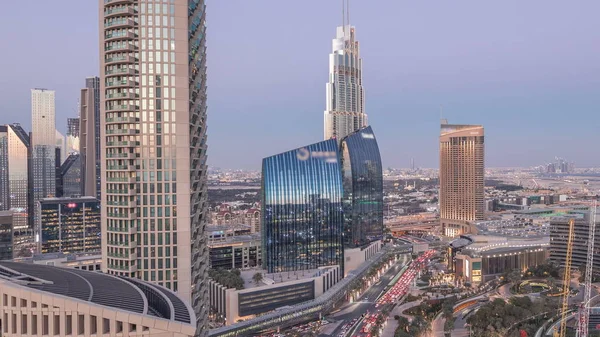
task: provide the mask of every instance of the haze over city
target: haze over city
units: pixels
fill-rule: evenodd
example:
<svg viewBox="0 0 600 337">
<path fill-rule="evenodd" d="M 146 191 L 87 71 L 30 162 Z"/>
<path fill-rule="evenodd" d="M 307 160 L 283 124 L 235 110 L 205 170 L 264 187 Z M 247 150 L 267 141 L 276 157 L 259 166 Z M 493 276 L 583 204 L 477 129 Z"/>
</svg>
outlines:
<svg viewBox="0 0 600 337">
<path fill-rule="evenodd" d="M 483 124 L 486 128 L 486 167 L 531 166 L 546 162 L 557 156 L 570 157 L 579 167 L 598 166 L 598 158 L 589 155 L 586 144 L 596 143 L 600 138 L 594 127 L 600 123 L 600 64 L 600 31 L 596 26 L 600 3 L 590 0 L 571 3 L 556 1 L 507 1 L 491 3 L 464 1 L 457 3 L 427 3 L 391 1 L 353 1 L 350 10 L 350 23 L 356 27 L 364 64 L 365 111 L 378 138 L 384 166 L 409 167 L 411 157 L 420 168 L 438 166 L 438 137 L 440 113 L 452 123 Z M 328 56 L 336 24 L 341 24 L 342 17 L 338 1 L 313 0 L 300 2 L 268 0 L 254 2 L 209 0 L 207 19 L 209 135 L 209 166 L 256 169 L 260 167 L 260 158 L 322 138 Z M 35 6 L 24 6 L 19 2 L 6 2 L 0 15 L 0 39 L 17 52 L 3 55 L 4 75 L 0 83 L 0 106 L 4 121 L 19 121 L 29 130 L 30 118 L 21 118 L 30 112 L 29 88 L 46 87 L 56 90 L 57 121 L 77 116 L 77 99 L 82 77 L 98 75 L 97 1 L 57 0 L 37 1 Z M 64 133 L 64 122 L 56 127 Z"/>
</svg>

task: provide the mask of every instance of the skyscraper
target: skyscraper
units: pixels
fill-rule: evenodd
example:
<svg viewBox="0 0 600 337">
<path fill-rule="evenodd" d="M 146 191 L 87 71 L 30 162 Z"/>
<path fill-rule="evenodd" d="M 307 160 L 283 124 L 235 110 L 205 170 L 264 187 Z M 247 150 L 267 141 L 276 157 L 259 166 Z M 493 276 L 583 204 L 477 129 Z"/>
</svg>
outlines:
<svg viewBox="0 0 600 337">
<path fill-rule="evenodd" d="M 368 125 L 367 115 L 364 111 L 364 92 L 362 84 L 362 60 L 360 56 L 359 42 L 355 39 L 355 27 L 348 25 L 337 27 L 336 37 L 332 43 L 332 52 L 329 56 L 329 80 L 326 86 L 326 109 L 324 115 L 324 139 L 336 138 L 338 142 L 351 133 Z"/>
<path fill-rule="evenodd" d="M 380 154 L 377 142 L 371 127 L 369 126 L 351 134 L 342 140 L 340 152 L 341 156 L 344 196 L 343 202 L 345 219 L 344 232 L 344 248 L 350 248 L 363 247 L 374 241 L 382 239 L 383 235 L 383 172 Z"/>
<path fill-rule="evenodd" d="M 206 283 L 208 263 L 208 249 L 204 231 L 206 223 L 206 87 L 205 6 L 203 0 L 137 1 L 125 0 L 113 1 L 99 0 L 101 65 L 100 73 L 101 168 L 103 270 L 111 274 L 136 277 L 160 284 L 177 292 L 191 303 L 197 314 L 198 336 L 205 336 L 207 332 L 208 301 Z"/>
<path fill-rule="evenodd" d="M 10 125 L 0 125 L 0 211 L 12 210 L 13 241 L 16 246 L 32 240 L 32 222 L 33 204 L 30 174 L 31 174 L 30 165 L 31 165 L 30 150 L 30 137 L 19 124 L 14 124 Z"/>
<path fill-rule="evenodd" d="M 96 196 L 100 201 L 101 182 L 100 169 L 101 165 L 100 156 L 100 81 L 99 77 L 88 77 L 85 82 L 87 86 L 81 90 L 80 103 L 80 151 L 82 155 L 82 176 L 84 188 L 84 195 L 89 196 Z"/>
<path fill-rule="evenodd" d="M 337 141 L 333 139 L 324 141 L 263 159 L 262 170 L 262 200 L 263 228 L 261 232 L 263 244 L 263 264 L 268 273 L 311 269 L 325 266 L 338 265 L 343 269 L 343 259 L 342 234 L 344 222 L 344 216 L 342 208 L 343 189 Z"/>
<path fill-rule="evenodd" d="M 440 170 L 439 175 L 440 191 L 439 195 L 440 205 L 440 221 L 443 234 L 449 236 L 454 236 L 474 231 L 473 221 L 484 220 L 484 128 L 479 125 L 451 125 L 442 119 L 440 141 Z"/>
<path fill-rule="evenodd" d="M 80 118 L 67 118 L 67 145 L 66 154 L 67 156 L 72 153 L 80 151 Z"/>
<path fill-rule="evenodd" d="M 33 185 L 33 195 L 34 201 L 47 197 L 54 196 L 55 192 L 55 151 L 57 138 L 57 134 L 55 122 L 55 92 L 47 89 L 31 89 L 32 113 L 32 135 L 31 139 L 32 153 Z"/>
<path fill-rule="evenodd" d="M 99 113 L 99 100 L 97 91 L 99 90 L 99 79 L 95 77 L 86 79 L 86 88 L 81 89 L 79 104 L 80 124 L 80 143 L 82 187 L 82 194 L 86 196 L 95 196 L 100 199 L 100 146 Z"/>
</svg>

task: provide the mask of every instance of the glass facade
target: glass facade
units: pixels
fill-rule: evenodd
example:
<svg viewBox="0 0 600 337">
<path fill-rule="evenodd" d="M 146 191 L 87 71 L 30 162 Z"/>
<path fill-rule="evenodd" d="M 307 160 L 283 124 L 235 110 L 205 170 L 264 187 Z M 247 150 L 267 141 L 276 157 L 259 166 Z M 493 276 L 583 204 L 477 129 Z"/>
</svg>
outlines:
<svg viewBox="0 0 600 337">
<path fill-rule="evenodd" d="M 12 232 L 13 222 L 13 213 L 10 211 L 0 211 L 0 260 L 5 260 L 13 258 L 13 236 Z"/>
<path fill-rule="evenodd" d="M 38 207 L 40 214 L 40 219 L 39 228 L 41 235 L 41 253 L 73 253 L 96 252 L 101 251 L 100 204 L 95 198 L 50 198 L 39 200 Z"/>
<path fill-rule="evenodd" d="M 344 248 L 350 248 L 361 247 L 382 238 L 383 234 L 383 177 L 381 159 L 378 145 L 371 127 L 369 126 L 346 137 L 341 144 L 341 154 L 344 196 L 343 200 L 345 220 L 344 231 Z"/>
<path fill-rule="evenodd" d="M 342 233 L 343 223 L 343 213 L 342 204 L 343 190 L 337 142 L 334 138 L 325 141 L 263 159 L 262 169 L 263 259 L 263 264 L 268 273 L 309 269 L 332 265 L 343 265 Z"/>
<path fill-rule="evenodd" d="M 0 126 L 0 211 L 9 210 L 13 212 L 14 237 L 14 241 L 17 245 L 25 242 L 31 239 L 31 223 L 28 211 L 32 209 L 31 181 L 29 176 L 30 172 L 30 140 L 29 136 L 19 124 Z"/>
<path fill-rule="evenodd" d="M 82 169 L 81 156 L 78 154 L 71 154 L 65 161 L 61 166 L 61 176 L 62 196 L 67 197 L 77 197 L 82 195 Z"/>
</svg>

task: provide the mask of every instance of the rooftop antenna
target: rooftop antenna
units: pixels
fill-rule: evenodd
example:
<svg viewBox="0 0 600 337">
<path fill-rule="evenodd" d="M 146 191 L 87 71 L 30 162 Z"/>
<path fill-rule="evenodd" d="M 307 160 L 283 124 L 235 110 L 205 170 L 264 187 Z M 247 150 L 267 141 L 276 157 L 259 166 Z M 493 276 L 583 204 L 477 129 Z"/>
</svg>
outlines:
<svg viewBox="0 0 600 337">
<path fill-rule="evenodd" d="M 347 0 L 346 10 L 347 18 L 347 23 L 350 29 L 350 21 L 349 6 L 350 0 Z"/>
</svg>

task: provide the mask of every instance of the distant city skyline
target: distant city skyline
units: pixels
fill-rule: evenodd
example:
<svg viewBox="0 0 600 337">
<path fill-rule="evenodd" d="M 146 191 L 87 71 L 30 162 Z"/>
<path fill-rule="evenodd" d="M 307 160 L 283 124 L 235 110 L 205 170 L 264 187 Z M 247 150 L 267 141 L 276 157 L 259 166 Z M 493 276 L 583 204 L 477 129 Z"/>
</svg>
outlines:
<svg viewBox="0 0 600 337">
<path fill-rule="evenodd" d="M 433 8 L 426 4 L 385 0 L 375 4 L 358 1 L 351 2 L 350 24 L 359 32 L 364 73 L 365 99 L 369 121 L 377 135 L 384 167 L 409 167 L 413 157 L 417 167 L 438 167 L 438 125 L 440 114 L 456 123 L 486 125 L 486 167 L 538 166 L 558 155 L 576 163 L 576 167 L 600 166 L 600 160 L 588 154 L 585 144 L 599 142 L 600 136 L 593 128 L 600 123 L 600 64 L 596 61 L 600 51 L 596 14 L 600 8 L 600 2 L 585 0 L 574 4 L 536 0 L 525 3 L 515 0 L 489 4 L 472 0 L 456 4 L 438 4 Z M 209 166 L 259 170 L 262 157 L 311 142 L 322 137 L 324 91 L 332 36 L 342 23 L 341 3 L 315 0 L 298 3 L 269 0 L 253 3 L 236 0 L 224 1 L 208 0 L 208 62 Z M 35 7 L 8 2 L 0 15 L 0 38 L 20 52 L 3 55 L 2 62 L 7 65 L 0 89 L 0 113 L 3 124 L 18 122 L 30 132 L 30 88 L 42 87 L 56 91 L 56 119 L 59 132 L 66 134 L 66 117 L 77 117 L 77 105 L 82 79 L 98 75 L 97 10 L 95 1 L 59 0 L 55 2 L 37 2 Z M 10 27 L 22 27 L 17 33 Z M 61 49 L 61 53 L 46 52 Z"/>
</svg>

